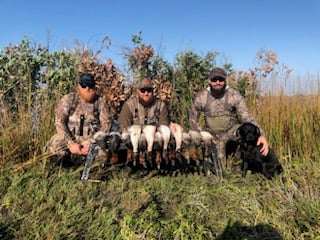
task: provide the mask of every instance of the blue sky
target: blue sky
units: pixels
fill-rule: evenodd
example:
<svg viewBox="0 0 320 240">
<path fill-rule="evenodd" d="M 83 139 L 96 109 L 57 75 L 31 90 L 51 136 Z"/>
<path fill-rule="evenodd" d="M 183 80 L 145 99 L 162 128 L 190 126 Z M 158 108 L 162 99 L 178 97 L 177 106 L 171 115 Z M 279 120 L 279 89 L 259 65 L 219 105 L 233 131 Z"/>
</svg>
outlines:
<svg viewBox="0 0 320 240">
<path fill-rule="evenodd" d="M 220 56 L 217 64 L 223 64 L 226 60 L 232 63 L 235 70 L 246 70 L 254 65 L 255 56 L 259 49 L 269 49 L 278 53 L 279 62 L 289 65 L 297 75 L 318 74 L 320 69 L 319 57 L 320 51 L 320 0 L 271 0 L 267 1 L 259 0 L 226 0 L 222 1 L 208 0 L 114 0 L 93 0 L 89 1 L 77 0 L 51 0 L 1 0 L 0 29 L 0 49 L 11 43 L 19 44 L 25 35 L 31 40 L 44 45 L 49 44 L 51 50 L 57 50 L 65 48 L 72 48 L 77 41 L 94 49 L 100 47 L 100 42 L 106 35 L 111 39 L 112 45 L 105 53 L 106 57 L 111 58 L 117 66 L 122 64 L 123 58 L 120 53 L 124 47 L 133 47 L 131 36 L 141 31 L 144 42 L 153 46 L 157 54 L 161 55 L 165 60 L 172 61 L 175 55 L 183 51 L 190 50 L 203 55 L 209 51 L 220 51 Z"/>
</svg>

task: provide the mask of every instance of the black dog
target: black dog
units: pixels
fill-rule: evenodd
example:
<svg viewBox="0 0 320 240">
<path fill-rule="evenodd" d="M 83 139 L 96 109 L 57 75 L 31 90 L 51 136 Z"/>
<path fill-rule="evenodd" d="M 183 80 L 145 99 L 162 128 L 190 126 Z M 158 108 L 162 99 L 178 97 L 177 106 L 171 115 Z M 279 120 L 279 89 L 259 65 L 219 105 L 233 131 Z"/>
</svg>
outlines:
<svg viewBox="0 0 320 240">
<path fill-rule="evenodd" d="M 280 163 L 273 150 L 270 147 L 267 156 L 263 156 L 261 152 L 260 153 L 261 146 L 257 146 L 257 141 L 261 134 L 259 129 L 256 125 L 247 122 L 242 124 L 237 130 L 236 134 L 239 138 L 240 148 L 242 163 L 242 177 L 246 177 L 247 170 L 253 170 L 251 171 L 262 173 L 266 178 L 270 179 L 281 173 L 283 169 Z"/>
</svg>

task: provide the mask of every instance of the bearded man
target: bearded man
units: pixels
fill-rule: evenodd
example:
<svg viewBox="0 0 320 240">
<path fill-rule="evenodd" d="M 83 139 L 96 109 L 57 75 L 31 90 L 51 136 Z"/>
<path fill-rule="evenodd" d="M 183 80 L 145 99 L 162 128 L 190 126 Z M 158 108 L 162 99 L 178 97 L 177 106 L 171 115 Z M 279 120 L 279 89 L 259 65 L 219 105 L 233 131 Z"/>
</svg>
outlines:
<svg viewBox="0 0 320 240">
<path fill-rule="evenodd" d="M 87 155 L 90 144 L 90 140 L 97 131 L 101 131 L 107 133 L 110 131 L 111 123 L 111 116 L 109 107 L 105 99 L 97 94 L 94 77 L 90 74 L 85 73 L 80 75 L 77 85 L 77 91 L 68 94 L 62 97 L 56 108 L 55 115 L 55 120 L 56 134 L 51 138 L 46 147 L 49 152 L 62 156 L 71 154 L 78 155 Z"/>
<path fill-rule="evenodd" d="M 248 122 L 258 126 L 262 134 L 259 138 L 257 145 L 262 145 L 261 152 L 265 157 L 268 154 L 269 148 L 267 140 L 261 128 L 253 117 L 249 112 L 244 99 L 242 95 L 236 90 L 227 86 L 226 79 L 227 81 L 227 74 L 225 70 L 216 66 L 211 71 L 208 78 L 208 87 L 197 94 L 193 102 L 190 113 L 189 119 L 191 130 L 200 131 L 202 128 L 199 122 L 200 113 L 204 113 L 205 119 L 205 130 L 209 131 L 214 136 L 213 140 L 216 145 L 219 159 L 221 164 L 222 170 L 225 170 L 227 166 L 226 155 L 226 144 L 230 141 L 234 141 L 237 139 L 236 132 L 241 123 Z"/>
<path fill-rule="evenodd" d="M 152 153 L 154 136 L 157 128 L 161 126 L 167 126 L 172 130 L 183 128 L 178 124 L 174 123 L 170 123 L 169 115 L 169 111 L 167 106 L 165 102 L 155 97 L 152 82 L 150 79 L 144 79 L 137 83 L 136 88 L 136 94 L 135 94 L 125 102 L 121 110 L 118 121 L 122 132 L 126 132 L 131 126 L 138 127 L 136 136 L 140 135 L 141 131 L 145 134 L 146 141 L 149 142 L 148 146 L 141 147 L 139 143 L 139 148 L 147 148 L 147 153 L 146 158 L 149 165 L 151 169 L 153 165 Z M 130 147 L 131 142 L 128 147 L 127 162 L 137 162 L 138 154 L 138 148 L 137 143 L 133 143 Z M 142 153 L 142 157 L 139 161 L 143 164 L 146 164 Z M 135 142 L 133 139 L 129 140 Z"/>
<path fill-rule="evenodd" d="M 164 102 L 159 99 L 155 98 L 153 91 L 152 81 L 148 79 L 144 79 L 136 85 L 136 94 L 125 102 L 121 110 L 119 117 L 119 124 L 122 131 L 132 125 L 157 125 L 155 126 L 164 125 L 169 125 L 169 115 L 167 106 Z"/>
</svg>

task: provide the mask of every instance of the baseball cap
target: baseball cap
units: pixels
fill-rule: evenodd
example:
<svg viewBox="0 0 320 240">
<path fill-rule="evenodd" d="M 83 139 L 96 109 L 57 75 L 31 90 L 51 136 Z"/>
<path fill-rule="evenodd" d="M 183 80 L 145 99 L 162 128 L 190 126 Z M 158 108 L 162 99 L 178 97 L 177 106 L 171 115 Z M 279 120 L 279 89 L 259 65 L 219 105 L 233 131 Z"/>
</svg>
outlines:
<svg viewBox="0 0 320 240">
<path fill-rule="evenodd" d="M 227 78 L 227 74 L 225 70 L 221 68 L 217 67 L 216 67 L 212 69 L 209 75 L 209 79 L 220 78 L 226 79 Z"/>
<path fill-rule="evenodd" d="M 140 89 L 145 88 L 143 89 L 148 89 L 153 88 L 151 80 L 147 79 L 144 79 L 138 83 L 137 88 Z"/>
<path fill-rule="evenodd" d="M 93 88 L 95 86 L 95 82 L 94 78 L 91 74 L 85 73 L 86 74 L 81 74 L 79 80 L 79 82 L 78 82 L 83 88 L 87 86 L 90 88 Z"/>
</svg>

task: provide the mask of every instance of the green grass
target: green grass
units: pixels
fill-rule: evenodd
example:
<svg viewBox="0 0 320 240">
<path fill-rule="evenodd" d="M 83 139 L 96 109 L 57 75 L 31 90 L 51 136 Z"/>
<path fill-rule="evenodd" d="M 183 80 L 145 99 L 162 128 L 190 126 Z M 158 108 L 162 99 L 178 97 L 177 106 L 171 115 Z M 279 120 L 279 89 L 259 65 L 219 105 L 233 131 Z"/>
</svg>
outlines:
<svg viewBox="0 0 320 240">
<path fill-rule="evenodd" d="M 226 239 L 320 239 L 320 196 L 318 183 L 320 183 L 319 162 L 303 160 L 290 159 L 284 166 L 285 172 L 275 180 L 266 180 L 255 174 L 249 174 L 246 179 L 242 179 L 239 172 L 229 172 L 221 182 L 214 176 L 191 175 L 187 176 L 160 176 L 154 173 L 144 176 L 140 174 L 129 175 L 126 169 L 110 172 L 107 181 L 89 182 L 84 186 L 80 181 L 81 168 L 61 168 L 55 164 L 43 161 L 17 171 L 7 168 L 2 170 L 0 193 L 1 198 L 0 219 L 0 239 L 215 239 L 219 237 Z M 95 172 L 90 177 L 99 177 L 101 173 Z M 298 164 L 290 164 L 291 160 Z"/>
</svg>

